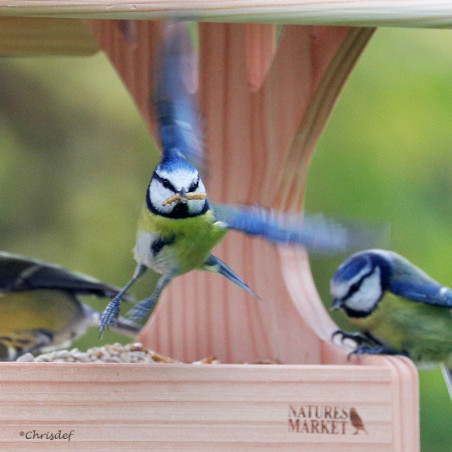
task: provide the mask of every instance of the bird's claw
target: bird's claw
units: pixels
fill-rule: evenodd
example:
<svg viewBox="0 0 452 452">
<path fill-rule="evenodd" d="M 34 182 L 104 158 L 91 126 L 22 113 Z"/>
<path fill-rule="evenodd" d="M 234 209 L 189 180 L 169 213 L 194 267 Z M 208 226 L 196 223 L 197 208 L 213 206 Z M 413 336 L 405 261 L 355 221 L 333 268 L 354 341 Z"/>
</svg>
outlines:
<svg viewBox="0 0 452 452">
<path fill-rule="evenodd" d="M 409 357 L 407 351 L 401 351 L 393 349 L 393 348 L 382 345 L 381 346 L 377 346 L 360 345 L 356 349 L 349 353 L 348 358 L 349 360 L 353 355 L 360 356 L 364 354 L 375 355 L 400 355 L 404 356 Z"/>
<path fill-rule="evenodd" d="M 102 337 L 104 330 L 109 328 L 109 327 L 119 315 L 120 307 L 120 299 L 116 296 L 107 306 L 102 315 L 99 324 L 99 334 L 100 338 Z"/>
<path fill-rule="evenodd" d="M 366 336 L 359 332 L 347 332 L 343 330 L 339 329 L 332 334 L 331 338 L 332 342 L 336 336 L 340 336 L 340 342 L 343 343 L 346 339 L 350 339 L 354 341 L 359 345 L 363 344 L 364 342 L 368 342 L 368 338 Z"/>
<path fill-rule="evenodd" d="M 152 312 L 155 307 L 156 303 L 156 299 L 149 299 L 141 302 L 134 306 L 127 314 L 130 319 L 135 322 L 139 322 L 149 314 Z"/>
</svg>

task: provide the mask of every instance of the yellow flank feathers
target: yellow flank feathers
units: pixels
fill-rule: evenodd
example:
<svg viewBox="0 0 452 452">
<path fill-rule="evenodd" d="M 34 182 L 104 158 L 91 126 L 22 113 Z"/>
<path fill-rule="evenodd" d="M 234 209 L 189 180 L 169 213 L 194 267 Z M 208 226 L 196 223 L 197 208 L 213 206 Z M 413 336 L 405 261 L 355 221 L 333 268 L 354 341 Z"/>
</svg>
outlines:
<svg viewBox="0 0 452 452">
<path fill-rule="evenodd" d="M 451 347 L 452 341 L 452 324 L 449 310 L 436 307 L 403 298 L 387 292 L 370 316 L 359 318 L 349 318 L 350 322 L 357 326 L 362 331 L 369 331 L 386 344 L 397 350 L 409 352 L 411 358 L 416 361 L 443 361 L 445 356 L 452 353 Z"/>
<path fill-rule="evenodd" d="M 204 214 L 198 216 L 179 219 L 173 219 L 153 214 L 144 205 L 138 224 L 138 233 L 143 232 L 147 232 L 153 234 L 157 234 L 164 239 L 174 240 L 174 243 L 164 248 L 159 254 L 157 259 L 161 261 L 166 260 L 177 263 L 178 273 L 181 274 L 196 269 L 201 269 L 210 253 L 212 248 L 222 240 L 228 229 L 219 227 L 215 224 L 215 220 L 212 210 L 209 210 Z M 169 265 L 174 267 L 174 263 Z"/>
</svg>

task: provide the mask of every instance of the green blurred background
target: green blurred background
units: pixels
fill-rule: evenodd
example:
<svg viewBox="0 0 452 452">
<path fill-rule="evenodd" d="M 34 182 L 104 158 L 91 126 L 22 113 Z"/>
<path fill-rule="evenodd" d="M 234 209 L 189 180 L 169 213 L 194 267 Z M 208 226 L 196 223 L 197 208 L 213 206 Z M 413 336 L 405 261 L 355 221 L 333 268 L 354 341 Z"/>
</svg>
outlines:
<svg viewBox="0 0 452 452">
<path fill-rule="evenodd" d="M 124 284 L 135 268 L 131 253 L 134 244 L 136 220 L 153 167 L 159 155 L 134 105 L 105 56 L 99 54 L 88 58 L 5 58 L 0 61 L 0 144 L 2 151 L 0 170 L 0 204 L 4 210 L 0 220 L 1 249 L 59 263 L 118 285 Z M 305 202 L 309 210 L 391 224 L 392 233 L 391 246 L 444 284 L 452 284 L 452 31 L 380 29 L 370 42 L 343 92 L 321 139 L 312 163 Z M 451 449 L 452 439 L 452 406 L 439 371 L 421 371 L 422 452 L 443 452 Z M 336 259 L 312 259 L 312 270 L 322 297 L 329 306 L 328 283 L 340 261 Z M 140 281 L 134 291 L 138 298 L 146 296 L 153 279 L 152 274 Z M 76 345 L 82 348 L 99 343 L 93 331 Z M 119 338 L 109 331 L 103 341 L 110 342 Z M 348 327 L 340 313 L 335 318 L 341 326 Z M 93 302 L 101 310 L 105 303 Z"/>
</svg>

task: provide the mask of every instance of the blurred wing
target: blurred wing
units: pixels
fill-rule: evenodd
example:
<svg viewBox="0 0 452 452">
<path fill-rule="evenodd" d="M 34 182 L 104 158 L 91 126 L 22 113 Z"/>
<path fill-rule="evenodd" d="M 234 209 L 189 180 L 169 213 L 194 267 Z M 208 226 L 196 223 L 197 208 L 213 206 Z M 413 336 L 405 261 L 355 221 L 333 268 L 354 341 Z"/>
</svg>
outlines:
<svg viewBox="0 0 452 452">
<path fill-rule="evenodd" d="M 440 284 L 435 281 L 415 281 L 403 280 L 401 281 L 394 281 L 392 282 L 389 290 L 395 294 L 408 299 L 430 305 L 452 309 L 452 290 L 449 288 Z"/>
<path fill-rule="evenodd" d="M 106 284 L 91 277 L 83 274 L 71 271 L 61 266 L 34 259 L 8 253 L 0 252 L 0 292 L 16 292 L 40 289 L 52 289 L 69 291 L 75 294 L 92 294 L 101 297 L 114 297 L 120 290 L 112 285 Z"/>
<path fill-rule="evenodd" d="M 225 228 L 237 230 L 250 235 L 260 236 L 272 242 L 289 245 L 293 244 L 302 246 L 313 252 L 320 254 L 322 253 L 343 252 L 362 248 L 370 244 L 374 245 L 383 239 L 387 232 L 386 228 L 365 228 L 347 227 L 335 221 L 324 218 L 321 214 L 293 213 L 286 213 L 269 210 L 255 206 L 217 205 L 213 207 L 216 220 L 222 223 Z"/>
<path fill-rule="evenodd" d="M 196 97 L 192 92 L 197 82 L 197 57 L 193 49 L 186 24 L 182 22 L 168 24 L 164 30 L 163 41 L 156 76 L 155 104 L 163 154 L 170 154 L 174 152 L 184 158 L 204 176 L 205 166 L 200 116 Z"/>
</svg>

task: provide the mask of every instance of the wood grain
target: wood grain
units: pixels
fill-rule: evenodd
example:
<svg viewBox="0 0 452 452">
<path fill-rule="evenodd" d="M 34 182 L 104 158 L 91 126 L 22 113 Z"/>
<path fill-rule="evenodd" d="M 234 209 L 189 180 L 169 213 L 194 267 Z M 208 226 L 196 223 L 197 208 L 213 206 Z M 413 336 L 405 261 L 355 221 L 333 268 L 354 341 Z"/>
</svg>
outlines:
<svg viewBox="0 0 452 452">
<path fill-rule="evenodd" d="M 114 19 L 148 19 L 157 20 L 177 18 L 193 19 L 199 21 L 265 23 L 316 25 L 339 25 L 373 27 L 380 26 L 445 28 L 452 28 L 452 3 L 446 0 L 432 2 L 428 0 L 289 0 L 279 2 L 274 0 L 187 0 L 181 1 L 151 0 L 11 0 L 0 5 L 0 15 Z"/>
<path fill-rule="evenodd" d="M 362 451 L 364 447 L 371 451 L 410 450 L 391 448 L 393 428 L 404 421 L 391 415 L 394 396 L 398 388 L 388 365 L 361 366 L 193 365 L 166 364 L 146 365 L 47 364 L 9 363 L 0 365 L 0 444 L 10 450 L 66 450 L 69 446 L 65 440 L 27 439 L 20 431 L 32 438 L 32 432 L 74 432 L 70 442 L 70 450 L 158 450 L 174 448 L 180 450 L 273 450 L 277 447 L 287 450 L 329 451 L 332 440 L 337 451 Z M 288 419 L 296 420 L 301 407 L 305 412 L 300 421 L 324 421 L 323 431 L 308 433 L 294 430 Z M 347 414 L 352 406 L 357 410 L 369 434 L 355 435 Z M 333 431 L 331 420 L 342 416 Z M 27 398 L 23 397 L 23 388 L 27 387 Z"/>
</svg>

